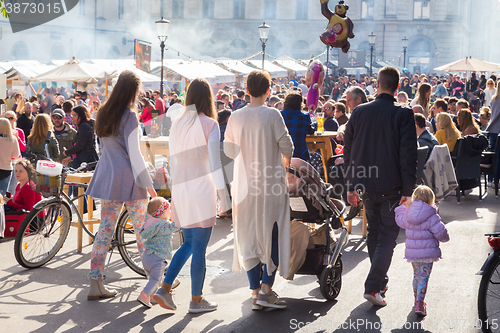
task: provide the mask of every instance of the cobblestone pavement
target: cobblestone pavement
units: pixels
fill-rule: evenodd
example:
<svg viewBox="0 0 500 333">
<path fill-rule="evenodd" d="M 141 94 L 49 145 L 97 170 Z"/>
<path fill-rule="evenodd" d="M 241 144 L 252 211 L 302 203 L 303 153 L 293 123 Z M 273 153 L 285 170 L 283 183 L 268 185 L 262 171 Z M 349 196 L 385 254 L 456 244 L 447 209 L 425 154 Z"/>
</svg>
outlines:
<svg viewBox="0 0 500 333">
<path fill-rule="evenodd" d="M 167 311 L 157 306 L 147 310 L 135 300 L 147 280 L 138 276 L 124 264 L 117 252 L 113 255 L 105 283 L 119 291 L 116 298 L 97 301 L 86 301 L 91 246 L 85 244 L 83 253 L 76 253 L 76 228 L 71 228 L 70 234 L 62 250 L 48 265 L 28 271 L 17 264 L 13 251 L 14 239 L 4 239 L 0 244 L 2 256 L 0 276 L 0 321 L 3 332 L 83 332 L 104 330 L 108 332 L 153 332 L 293 332 L 299 330 L 305 332 L 477 332 L 477 295 L 480 277 L 475 275 L 486 258 L 489 248 L 484 233 L 500 230 L 496 220 L 500 202 L 489 189 L 489 196 L 481 203 L 477 200 L 477 190 L 463 199 L 461 205 L 457 205 L 455 198 L 448 198 L 441 204 L 440 214 L 450 233 L 451 242 L 441 244 L 443 259 L 435 264 L 430 280 L 426 301 L 428 305 L 428 316 L 421 321 L 413 314 L 412 267 L 403 259 L 404 245 L 404 230 L 400 234 L 389 274 L 390 282 L 387 294 L 388 305 L 382 309 L 374 307 L 363 299 L 363 285 L 369 266 L 366 244 L 361 237 L 361 222 L 355 219 L 351 238 L 343 253 L 342 289 L 336 301 L 328 302 L 322 298 L 315 276 L 297 275 L 292 282 L 277 277 L 275 289 L 290 304 L 286 310 L 266 312 L 252 312 L 246 275 L 231 271 L 233 247 L 230 219 L 219 220 L 215 229 L 209 246 L 207 260 L 207 277 L 204 288 L 205 297 L 219 304 L 219 309 L 211 313 L 192 315 L 187 312 L 190 296 L 189 264 L 183 269 L 180 276 L 181 284 L 175 291 L 177 311 Z"/>
</svg>

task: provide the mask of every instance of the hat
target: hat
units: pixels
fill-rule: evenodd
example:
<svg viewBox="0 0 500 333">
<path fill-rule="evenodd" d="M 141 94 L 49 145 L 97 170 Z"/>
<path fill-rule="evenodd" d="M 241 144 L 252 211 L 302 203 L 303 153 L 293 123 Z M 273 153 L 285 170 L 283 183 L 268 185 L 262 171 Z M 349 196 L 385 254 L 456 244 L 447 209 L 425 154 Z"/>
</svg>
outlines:
<svg viewBox="0 0 500 333">
<path fill-rule="evenodd" d="M 65 113 L 62 109 L 58 108 L 57 108 L 52 111 L 52 115 L 58 115 L 62 117 L 63 118 L 65 118 Z"/>
</svg>

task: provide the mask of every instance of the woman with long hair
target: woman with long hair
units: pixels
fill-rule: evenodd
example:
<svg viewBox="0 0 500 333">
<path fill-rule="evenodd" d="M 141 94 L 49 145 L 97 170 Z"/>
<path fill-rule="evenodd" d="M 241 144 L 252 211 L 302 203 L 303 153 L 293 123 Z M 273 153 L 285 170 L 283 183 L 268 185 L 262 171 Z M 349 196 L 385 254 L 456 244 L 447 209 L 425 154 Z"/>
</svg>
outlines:
<svg viewBox="0 0 500 333">
<path fill-rule="evenodd" d="M 49 154 L 51 159 L 58 158 L 60 154 L 58 142 L 53 131 L 53 125 L 48 114 L 43 113 L 38 115 L 35 119 L 31 133 L 28 137 L 28 142 L 27 147 L 28 154 L 46 155 L 45 146 L 46 139 L 49 138 L 49 143 L 48 148 Z"/>
<path fill-rule="evenodd" d="M 4 113 L 4 117 L 8 119 L 11 125 L 12 131 L 12 133 L 16 138 L 18 142 L 21 153 L 24 153 L 26 150 L 26 141 L 24 133 L 24 131 L 16 126 L 17 124 L 17 115 L 14 111 L 8 111 Z"/>
<path fill-rule="evenodd" d="M 29 135 L 33 126 L 34 118 L 32 114 L 32 103 L 30 102 L 26 102 L 24 108 L 23 112 L 19 115 L 17 122 L 17 124 L 18 128 L 22 129 L 24 133 L 25 138 L 28 138 Z"/>
<path fill-rule="evenodd" d="M 18 158 L 20 154 L 20 149 L 16 137 L 12 133 L 12 128 L 10 122 L 5 118 L 0 118 L 0 186 L 0 195 L 4 195 L 6 193 L 11 179 L 13 167 L 12 166 L 12 160 Z"/>
<path fill-rule="evenodd" d="M 405 92 L 407 94 L 408 98 L 412 98 L 413 97 L 412 88 L 410 84 L 410 79 L 407 77 L 403 77 L 400 84 L 399 91 Z"/>
<path fill-rule="evenodd" d="M 448 113 L 439 113 L 436 118 L 436 125 L 438 130 L 435 135 L 436 138 L 440 144 L 447 144 L 450 154 L 454 150 L 457 139 L 461 137 L 461 135 Z"/>
<path fill-rule="evenodd" d="M 103 275 L 106 257 L 115 228 L 118 216 L 124 204 L 130 214 L 131 221 L 137 236 L 145 220 L 149 192 L 152 198 L 157 196 L 140 150 L 140 139 L 142 135 L 136 110 L 134 106 L 136 98 L 139 92 L 140 80 L 138 76 L 131 71 L 126 70 L 121 73 L 115 86 L 108 99 L 102 106 L 98 113 L 95 123 L 95 132 L 100 139 L 101 151 L 101 156 L 87 190 L 87 194 L 95 198 L 101 199 L 101 220 L 98 233 L 94 241 L 91 257 L 90 286 L 87 298 L 91 300 L 102 298 L 114 297 L 118 292 L 106 288 L 103 283 Z M 143 241 L 138 237 L 137 244 L 141 257 L 143 250 Z"/>
<path fill-rule="evenodd" d="M 457 116 L 458 124 L 460 128 L 462 131 L 462 137 L 467 135 L 471 135 L 481 133 L 481 130 L 475 119 L 473 118 L 472 114 L 469 109 L 461 109 L 460 111 L 459 109 Z"/>
<path fill-rule="evenodd" d="M 489 141 L 491 147 L 495 147 L 498 134 L 500 133 L 500 84 L 497 84 L 496 91 L 491 100 L 490 109 L 491 107 L 491 119 L 486 129 L 489 133 Z M 497 173 L 500 177 L 500 153 L 497 159 Z M 488 181 L 490 184 L 493 180 L 493 175 L 488 175 Z"/>
<path fill-rule="evenodd" d="M 206 251 L 216 219 L 217 193 L 221 200 L 221 211 L 226 212 L 229 208 L 229 199 L 225 190 L 225 184 L 220 159 L 220 132 L 211 87 L 205 79 L 195 79 L 190 84 L 186 97 L 186 108 L 183 114 L 173 121 L 169 139 L 169 146 L 171 157 L 172 201 L 171 199 L 172 220 L 181 230 L 185 241 L 176 252 L 171 261 L 161 288 L 157 291 L 153 298 L 161 307 L 172 310 L 176 309 L 172 294 L 172 285 L 176 277 L 188 259 L 192 254 L 191 267 L 191 299 L 188 312 L 195 313 L 217 310 L 217 303 L 207 301 L 202 295 L 202 290 L 205 277 L 206 265 Z M 192 202 L 197 202 L 193 207 Z"/>
<path fill-rule="evenodd" d="M 423 113 L 427 120 L 428 117 L 429 119 L 429 113 L 430 99 L 432 88 L 432 86 L 428 83 L 422 82 L 418 88 L 417 94 L 410 104 L 411 106 L 418 105 L 422 106 L 423 110 Z"/>
<path fill-rule="evenodd" d="M 495 95 L 496 91 L 495 83 L 491 78 L 486 81 L 486 89 L 484 89 L 484 105 L 482 106 L 489 107 L 490 107 L 492 101 L 492 97 Z"/>
<path fill-rule="evenodd" d="M 139 118 L 142 122 L 144 126 L 146 134 L 150 134 L 151 132 L 151 113 L 155 108 L 154 104 L 152 103 L 150 99 L 144 98 L 140 100 L 140 102 L 143 107 L 143 108 L 142 112 Z"/>
<path fill-rule="evenodd" d="M 260 310 L 264 308 L 284 308 L 288 305 L 272 289 L 278 266 L 281 275 L 287 277 L 290 269 L 290 215 L 288 189 L 286 185 L 286 173 L 285 168 L 289 167 L 293 151 L 293 143 L 282 116 L 276 109 L 265 106 L 265 102 L 270 91 L 271 77 L 267 71 L 252 71 L 247 78 L 247 91 L 250 96 L 251 101 L 247 106 L 232 113 L 225 132 L 224 151 L 229 158 L 235 159 L 234 168 L 235 180 L 232 185 L 234 242 L 233 270 L 238 271 L 242 269 L 246 271 L 252 293 L 252 310 Z"/>
<path fill-rule="evenodd" d="M 71 161 L 71 156 L 76 154 L 76 158 L 73 161 L 73 167 L 77 167 L 83 162 L 87 163 L 96 161 L 98 160 L 97 156 L 95 134 L 93 127 L 90 122 L 91 120 L 90 113 L 84 104 L 72 108 L 72 118 L 77 126 L 77 132 L 75 140 L 75 145 L 63 152 L 63 155 L 67 157 L 61 162 L 66 165 Z"/>
</svg>

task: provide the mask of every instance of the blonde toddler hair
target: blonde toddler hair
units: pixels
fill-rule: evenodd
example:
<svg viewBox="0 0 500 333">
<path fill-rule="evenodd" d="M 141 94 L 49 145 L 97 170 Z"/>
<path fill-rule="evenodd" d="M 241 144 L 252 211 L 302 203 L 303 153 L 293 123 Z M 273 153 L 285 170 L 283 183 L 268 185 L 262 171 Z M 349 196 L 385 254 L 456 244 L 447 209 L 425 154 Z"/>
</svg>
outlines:
<svg viewBox="0 0 500 333">
<path fill-rule="evenodd" d="M 420 200 L 426 203 L 431 206 L 434 206 L 435 202 L 435 196 L 432 190 L 432 189 L 427 186 L 423 185 L 419 185 L 414 191 L 411 198 L 412 201 L 419 200 Z"/>
<path fill-rule="evenodd" d="M 156 197 L 151 199 L 147 207 L 147 212 L 150 216 L 151 215 L 164 203 L 162 202 L 168 201 L 164 198 L 159 196 Z"/>
</svg>

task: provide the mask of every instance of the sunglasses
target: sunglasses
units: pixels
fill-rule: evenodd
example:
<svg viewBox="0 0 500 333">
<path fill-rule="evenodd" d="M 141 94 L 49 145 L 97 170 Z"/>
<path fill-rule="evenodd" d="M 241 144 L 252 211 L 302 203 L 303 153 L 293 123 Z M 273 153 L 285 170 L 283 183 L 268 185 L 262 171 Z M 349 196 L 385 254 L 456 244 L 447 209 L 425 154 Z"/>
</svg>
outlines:
<svg viewBox="0 0 500 333">
<path fill-rule="evenodd" d="M 53 116 L 50 118 L 55 119 L 59 120 L 64 118 L 61 117 L 59 116 Z"/>
<path fill-rule="evenodd" d="M 332 110 L 332 108 L 330 107 L 324 107 L 324 110 Z"/>
<path fill-rule="evenodd" d="M 6 119 L 11 120 L 15 120 L 15 118 L 13 117 L 6 117 Z"/>
</svg>

